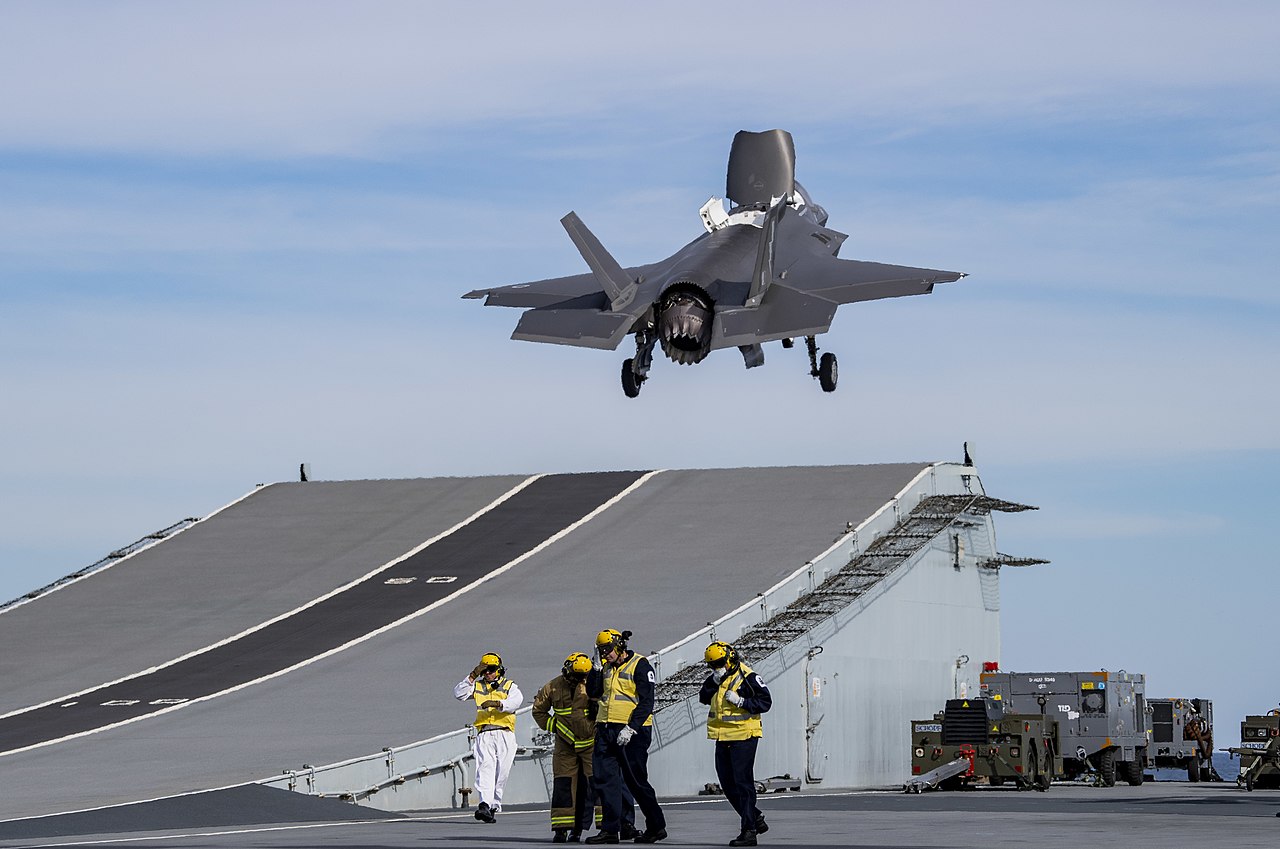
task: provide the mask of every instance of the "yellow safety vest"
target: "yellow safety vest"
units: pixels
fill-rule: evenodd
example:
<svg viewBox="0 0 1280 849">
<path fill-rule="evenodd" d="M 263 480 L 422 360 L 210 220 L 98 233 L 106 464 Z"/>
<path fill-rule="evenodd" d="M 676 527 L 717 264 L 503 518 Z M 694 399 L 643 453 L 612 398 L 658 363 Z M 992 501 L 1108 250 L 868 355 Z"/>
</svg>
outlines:
<svg viewBox="0 0 1280 849">
<path fill-rule="evenodd" d="M 748 666 L 740 663 L 734 671 L 726 674 L 713 697 L 709 707 L 707 726 L 708 737 L 715 740 L 734 741 L 743 740 L 762 736 L 762 724 L 759 714 L 750 714 L 740 706 L 732 704 L 725 697 L 730 690 L 736 690 L 752 672 Z"/>
<path fill-rule="evenodd" d="M 627 662 L 607 672 L 604 681 L 598 721 L 608 723 L 628 723 L 638 702 L 638 695 L 634 675 L 638 662 L 645 658 L 634 653 Z M 652 713 L 646 720 L 643 726 L 651 726 L 653 722 Z"/>
<path fill-rule="evenodd" d="M 477 714 L 474 724 L 477 728 L 484 725 L 496 725 L 513 732 L 515 728 L 515 714 L 501 709 L 485 709 L 479 706 L 490 700 L 504 701 L 508 696 L 512 684 L 511 680 L 504 677 L 490 683 L 481 677 L 474 682 L 473 697 L 477 706 Z"/>
</svg>

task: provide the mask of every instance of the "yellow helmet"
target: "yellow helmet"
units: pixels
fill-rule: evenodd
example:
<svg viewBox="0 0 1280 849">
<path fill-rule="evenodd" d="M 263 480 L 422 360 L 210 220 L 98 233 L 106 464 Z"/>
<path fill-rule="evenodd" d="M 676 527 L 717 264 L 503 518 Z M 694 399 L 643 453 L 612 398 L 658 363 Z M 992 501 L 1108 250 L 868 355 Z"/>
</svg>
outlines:
<svg viewBox="0 0 1280 849">
<path fill-rule="evenodd" d="M 488 671 L 497 671 L 500 675 L 504 674 L 505 670 L 502 659 L 497 653 L 489 652 L 482 656 L 480 663 L 488 667 Z"/>
<path fill-rule="evenodd" d="M 569 655 L 565 661 L 562 670 L 563 674 L 567 677 L 581 677 L 586 675 L 591 671 L 592 665 L 591 659 L 587 654 L 576 652 Z"/>
<path fill-rule="evenodd" d="M 620 650 L 626 650 L 627 642 L 631 635 L 630 631 L 620 632 L 614 629 L 606 629 L 599 632 L 596 637 L 596 645 L 597 653 L 601 656 L 608 654 L 611 649 L 616 648 Z"/>
<path fill-rule="evenodd" d="M 737 665 L 737 652 L 730 644 L 720 641 L 715 641 L 708 646 L 704 653 L 704 661 L 713 668 Z"/>
</svg>

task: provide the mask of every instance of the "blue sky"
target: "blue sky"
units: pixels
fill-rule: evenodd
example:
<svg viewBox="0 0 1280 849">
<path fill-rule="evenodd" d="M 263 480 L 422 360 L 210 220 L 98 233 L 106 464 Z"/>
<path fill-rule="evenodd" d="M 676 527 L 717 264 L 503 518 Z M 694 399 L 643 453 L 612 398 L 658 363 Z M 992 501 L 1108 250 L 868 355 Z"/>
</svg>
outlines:
<svg viewBox="0 0 1280 849">
<path fill-rule="evenodd" d="M 998 522 L 1002 551 L 1051 558 L 1052 566 L 1005 573 L 1005 668 L 1124 668 L 1148 673 L 1153 693 L 1217 698 L 1221 739 L 1231 739 L 1239 716 L 1276 705 L 1276 656 L 1252 604 L 1280 593 L 1272 528 L 1280 454 L 1275 374 L 1280 361 L 1280 301 L 1272 275 L 1280 260 L 1280 13 L 1272 3 L 1195 4 L 843 3 L 735 3 L 732 7 L 386 3 L 10 3 L 0 6 L 0 74 L 0 141 L 0 444 L 0 598 L 16 597 L 186 515 L 204 515 L 263 481 L 292 479 L 303 460 L 323 479 L 483 474 L 549 470 L 954 460 L 971 440 L 989 493 L 1043 508 Z M 827 397 L 807 376 L 802 353 L 769 346 L 766 367 L 748 372 L 726 352 L 690 370 L 661 360 L 638 402 L 621 396 L 618 354 L 509 342 L 517 313 L 459 299 L 467 289 L 584 271 L 557 219 L 573 208 L 625 265 L 653 261 L 698 235 L 697 207 L 722 188 L 732 133 L 773 127 L 794 133 L 800 179 L 848 238 L 842 256 L 966 271 L 972 276 L 929 296 L 843 308 L 822 346 L 841 356 L 841 391 Z"/>
</svg>

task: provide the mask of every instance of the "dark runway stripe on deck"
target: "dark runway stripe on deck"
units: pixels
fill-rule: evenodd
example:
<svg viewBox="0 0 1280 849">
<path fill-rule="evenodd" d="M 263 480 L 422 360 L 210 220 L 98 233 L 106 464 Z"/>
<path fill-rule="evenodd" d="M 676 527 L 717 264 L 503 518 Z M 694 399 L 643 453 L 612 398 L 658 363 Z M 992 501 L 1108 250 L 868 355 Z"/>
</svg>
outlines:
<svg viewBox="0 0 1280 849">
<path fill-rule="evenodd" d="M 162 711 L 178 700 L 193 701 L 292 667 L 412 614 L 484 577 L 582 518 L 641 478 L 644 472 L 609 472 L 541 477 L 498 506 L 412 556 L 327 599 L 239 639 L 149 673 L 0 720 L 0 754 Z M 427 583 L 432 576 L 457 576 L 452 583 Z M 388 579 L 414 577 L 411 583 L 387 584 Z"/>
</svg>

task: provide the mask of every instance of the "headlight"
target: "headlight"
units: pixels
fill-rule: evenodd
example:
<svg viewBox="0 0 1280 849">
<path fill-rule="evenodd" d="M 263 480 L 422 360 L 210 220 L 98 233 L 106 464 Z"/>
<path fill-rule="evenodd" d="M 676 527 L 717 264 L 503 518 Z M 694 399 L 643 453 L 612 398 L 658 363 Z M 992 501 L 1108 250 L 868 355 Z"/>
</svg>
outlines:
<svg viewBox="0 0 1280 849">
<path fill-rule="evenodd" d="M 916 747 L 914 750 L 914 756 L 917 758 L 923 758 L 925 754 L 925 751 L 923 747 Z"/>
</svg>

